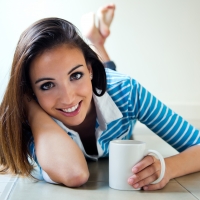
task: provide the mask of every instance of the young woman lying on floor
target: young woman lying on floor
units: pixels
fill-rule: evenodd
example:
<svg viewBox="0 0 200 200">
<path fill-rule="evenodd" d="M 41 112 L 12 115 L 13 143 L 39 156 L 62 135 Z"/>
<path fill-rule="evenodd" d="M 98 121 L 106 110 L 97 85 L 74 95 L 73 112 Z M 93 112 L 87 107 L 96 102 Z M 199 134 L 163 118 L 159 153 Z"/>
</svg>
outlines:
<svg viewBox="0 0 200 200">
<path fill-rule="evenodd" d="M 4 167 L 3 171 L 29 176 L 34 167 L 30 159 L 35 160 L 40 167 L 42 175 L 47 182 L 64 184 L 69 187 L 77 187 L 87 182 L 89 175 L 86 158 L 96 159 L 109 155 L 108 147 L 111 140 L 118 139 L 125 140 L 130 138 L 137 120 L 144 124 L 173 147 L 178 150 L 181 154 L 165 158 L 166 170 L 163 180 L 159 184 L 149 185 L 160 176 L 160 161 L 151 155 L 147 156 L 132 168 L 133 175 L 126 181 L 135 188 L 141 187 L 145 190 L 154 190 L 162 188 L 173 178 L 200 171 L 200 136 L 198 130 L 162 103 L 133 78 L 115 71 L 115 65 L 110 59 L 104 47 L 104 43 L 110 32 L 109 27 L 113 19 L 115 7 L 114 5 L 108 5 L 98 10 L 99 24 L 97 28 L 94 22 L 94 13 L 90 13 L 82 17 L 83 33 L 93 44 L 93 50 L 84 42 L 75 26 L 66 20 L 57 18 L 48 18 L 37 21 L 22 33 L 15 51 L 10 78 L 0 109 L 0 164 Z M 99 57 L 105 62 L 105 68 Z"/>
</svg>

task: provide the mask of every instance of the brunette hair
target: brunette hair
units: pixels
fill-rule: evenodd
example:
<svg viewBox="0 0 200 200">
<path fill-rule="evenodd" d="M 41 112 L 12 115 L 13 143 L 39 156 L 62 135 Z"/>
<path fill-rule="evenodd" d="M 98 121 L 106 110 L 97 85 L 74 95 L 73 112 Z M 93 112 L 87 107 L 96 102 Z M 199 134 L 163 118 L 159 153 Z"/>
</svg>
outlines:
<svg viewBox="0 0 200 200">
<path fill-rule="evenodd" d="M 97 55 L 84 41 L 80 36 L 77 28 L 72 24 L 64 19 L 56 18 L 46 18 L 36 22 L 23 32 L 20 38 L 16 48 L 13 60 L 10 78 L 4 97 L 0 106 L 0 165 L 4 167 L 1 168 L 1 172 L 5 172 L 9 171 L 10 173 L 19 174 L 26 176 L 30 176 L 33 167 L 29 160 L 29 156 L 31 159 L 31 154 L 29 151 L 29 146 L 31 135 L 26 132 L 31 130 L 27 123 L 24 104 L 24 93 L 31 97 L 31 87 L 29 75 L 29 70 L 31 62 L 40 54 L 47 50 L 63 44 L 80 49 L 83 54 L 87 64 L 91 65 L 93 73 L 92 85 L 94 93 L 98 96 L 102 96 L 106 90 L 106 76 L 104 67 Z"/>
</svg>

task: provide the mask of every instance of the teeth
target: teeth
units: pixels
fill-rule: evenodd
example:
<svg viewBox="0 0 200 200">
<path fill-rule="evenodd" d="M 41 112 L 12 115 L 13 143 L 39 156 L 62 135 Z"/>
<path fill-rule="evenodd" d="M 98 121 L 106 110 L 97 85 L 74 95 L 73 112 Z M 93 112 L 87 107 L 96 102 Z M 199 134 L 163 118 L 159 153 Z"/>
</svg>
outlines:
<svg viewBox="0 0 200 200">
<path fill-rule="evenodd" d="M 78 108 L 78 104 L 70 108 L 66 109 L 62 109 L 62 111 L 67 112 L 69 113 L 74 111 Z"/>
</svg>

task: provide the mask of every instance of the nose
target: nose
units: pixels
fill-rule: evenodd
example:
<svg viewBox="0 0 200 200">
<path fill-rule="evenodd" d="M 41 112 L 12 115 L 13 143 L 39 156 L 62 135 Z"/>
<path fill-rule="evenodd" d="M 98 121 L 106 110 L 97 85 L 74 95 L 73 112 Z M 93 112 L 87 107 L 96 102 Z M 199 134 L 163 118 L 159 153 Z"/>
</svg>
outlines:
<svg viewBox="0 0 200 200">
<path fill-rule="evenodd" d="M 72 104 L 73 104 L 75 98 L 75 94 L 74 89 L 71 85 L 70 87 L 70 84 L 65 85 L 61 86 L 59 93 L 59 98 L 58 98 L 60 102 L 60 103 L 69 105 Z"/>
</svg>

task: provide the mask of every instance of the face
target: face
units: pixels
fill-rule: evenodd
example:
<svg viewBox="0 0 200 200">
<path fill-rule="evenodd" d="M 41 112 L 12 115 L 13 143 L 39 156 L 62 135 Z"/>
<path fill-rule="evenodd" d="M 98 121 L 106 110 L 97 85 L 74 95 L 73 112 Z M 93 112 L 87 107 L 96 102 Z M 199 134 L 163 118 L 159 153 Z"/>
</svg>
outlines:
<svg viewBox="0 0 200 200">
<path fill-rule="evenodd" d="M 51 116 L 61 121 L 66 125 L 71 126 L 76 126 L 82 123 L 90 109 L 91 105 L 92 93 L 92 85 L 90 75 L 91 71 L 91 67 L 87 66 L 83 55 L 81 51 L 77 48 L 72 48 L 65 45 L 61 45 L 63 46 L 56 47 L 41 54 L 42 55 L 37 56 L 31 64 L 30 69 L 30 78 L 33 91 L 37 98 L 38 102 L 43 109 Z"/>
</svg>

